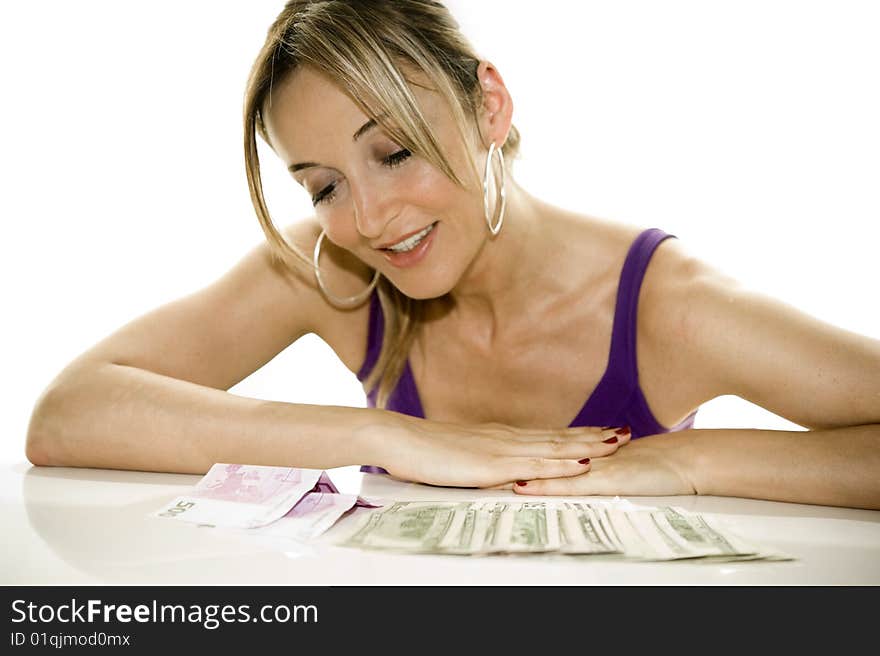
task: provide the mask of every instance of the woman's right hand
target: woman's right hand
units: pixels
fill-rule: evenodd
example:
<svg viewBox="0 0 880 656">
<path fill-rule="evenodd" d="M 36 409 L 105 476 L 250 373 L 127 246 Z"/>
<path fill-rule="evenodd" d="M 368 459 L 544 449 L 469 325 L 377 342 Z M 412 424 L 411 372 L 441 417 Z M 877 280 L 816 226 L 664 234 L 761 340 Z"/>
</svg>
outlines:
<svg viewBox="0 0 880 656">
<path fill-rule="evenodd" d="M 590 470 L 589 458 L 609 456 L 630 440 L 630 432 L 617 433 L 618 428 L 582 427 L 559 429 L 524 429 L 497 423 L 464 425 L 400 416 L 402 421 L 389 430 L 386 426 L 380 438 L 382 455 L 377 462 L 393 476 L 405 480 L 441 486 L 479 488 L 507 486 L 518 480 L 566 477 L 580 475 Z"/>
</svg>

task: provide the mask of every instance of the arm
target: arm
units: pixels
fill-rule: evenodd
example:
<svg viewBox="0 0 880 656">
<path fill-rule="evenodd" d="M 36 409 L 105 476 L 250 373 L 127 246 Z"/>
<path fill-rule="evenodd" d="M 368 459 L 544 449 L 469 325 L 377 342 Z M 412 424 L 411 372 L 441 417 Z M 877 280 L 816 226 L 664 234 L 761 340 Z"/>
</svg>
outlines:
<svg viewBox="0 0 880 656">
<path fill-rule="evenodd" d="M 267 244 L 260 244 L 214 284 L 138 318 L 89 350 L 62 371 L 38 400 L 31 417 L 25 453 L 34 464 L 203 473 L 215 462 L 282 463 L 321 467 L 364 462 L 364 429 L 396 419 L 374 410 L 306 406 L 249 399 L 225 392 L 304 334 L 340 323 L 337 312 L 350 322 L 353 312 L 341 313 L 326 305 L 311 285 L 272 260 Z M 288 237 L 305 243 L 315 228 L 305 221 Z"/>
<path fill-rule="evenodd" d="M 26 453 L 32 464 L 196 473 L 203 473 L 216 462 L 280 465 L 320 469 L 357 464 L 379 465 L 401 478 L 440 485 L 488 487 L 523 477 L 570 476 L 590 468 L 578 459 L 607 455 L 617 448 L 601 442 L 610 435 L 594 428 L 558 433 L 523 431 L 501 426 L 453 426 L 382 410 L 270 402 L 238 396 L 225 392 L 301 336 L 312 331 L 326 340 L 351 370 L 357 370 L 364 359 L 368 306 L 345 312 L 326 304 L 312 281 L 297 277 L 272 260 L 265 244 L 254 249 L 235 268 L 209 287 L 162 307 L 130 323 L 76 359 L 57 376 L 35 405 L 28 431 Z M 342 252 L 321 262 L 341 294 L 355 293 L 363 284 Z M 303 222 L 288 237 L 308 253 L 318 232 L 315 223 Z"/>
<path fill-rule="evenodd" d="M 86 366 L 55 386 L 43 396 L 32 417 L 27 444 L 27 457 L 34 465 L 63 466 L 187 473 L 204 473 L 216 462 L 293 466 L 319 469 L 372 462 L 382 427 L 387 431 L 400 420 L 394 414 L 372 409 L 295 404 L 252 399 L 134 367 L 107 363 Z"/>
<path fill-rule="evenodd" d="M 869 425 L 799 432 L 738 429 L 692 431 L 698 434 L 682 436 L 691 452 L 690 467 L 686 473 L 698 494 L 744 497 L 823 505 L 880 509 L 880 425 Z"/>
<path fill-rule="evenodd" d="M 880 508 L 880 342 L 818 320 L 785 303 L 741 287 L 705 267 L 689 288 L 694 307 L 684 321 L 683 336 L 691 342 L 690 357 L 701 359 L 713 375 L 714 395 L 734 394 L 811 430 L 803 431 L 732 430 L 709 431 L 704 439 L 693 439 L 690 477 L 698 493 L 763 498 L 816 504 Z"/>
<path fill-rule="evenodd" d="M 517 492 L 539 494 L 706 494 L 880 509 L 880 341 L 850 332 L 818 320 L 782 302 L 744 288 L 692 258 L 686 262 L 687 275 L 672 276 L 665 288 L 664 312 L 656 312 L 651 319 L 655 336 L 677 352 L 704 385 L 706 399 L 733 393 L 811 430 L 789 431 L 739 429 L 688 430 L 637 439 L 613 457 L 594 461 L 591 473 L 576 480 L 531 482 Z"/>
</svg>

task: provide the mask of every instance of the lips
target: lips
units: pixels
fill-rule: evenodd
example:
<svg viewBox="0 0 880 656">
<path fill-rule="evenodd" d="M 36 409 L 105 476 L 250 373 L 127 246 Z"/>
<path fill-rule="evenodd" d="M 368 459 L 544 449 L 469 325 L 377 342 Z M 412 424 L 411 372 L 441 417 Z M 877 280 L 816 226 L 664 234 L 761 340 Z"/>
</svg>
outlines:
<svg viewBox="0 0 880 656">
<path fill-rule="evenodd" d="M 381 251 L 383 256 L 390 264 L 396 268 L 401 269 L 413 267 L 417 265 L 427 257 L 440 231 L 439 223 L 433 223 L 433 228 L 421 241 L 410 250 L 398 252 L 386 249 Z M 421 230 L 411 234 L 418 235 Z"/>
<path fill-rule="evenodd" d="M 435 222 L 421 228 L 405 234 L 399 237 L 375 247 L 378 250 L 387 250 L 396 245 L 424 231 L 435 224 Z"/>
</svg>

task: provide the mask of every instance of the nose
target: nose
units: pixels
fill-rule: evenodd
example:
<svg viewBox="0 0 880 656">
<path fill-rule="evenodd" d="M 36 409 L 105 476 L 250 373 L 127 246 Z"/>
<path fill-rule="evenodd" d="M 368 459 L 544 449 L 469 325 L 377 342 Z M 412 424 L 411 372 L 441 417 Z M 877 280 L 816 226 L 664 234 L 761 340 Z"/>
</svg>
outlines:
<svg viewBox="0 0 880 656">
<path fill-rule="evenodd" d="M 394 193 L 390 190 L 373 179 L 355 186 L 351 185 L 355 223 L 358 231 L 366 239 L 375 240 L 382 236 L 387 225 L 398 213 Z"/>
</svg>

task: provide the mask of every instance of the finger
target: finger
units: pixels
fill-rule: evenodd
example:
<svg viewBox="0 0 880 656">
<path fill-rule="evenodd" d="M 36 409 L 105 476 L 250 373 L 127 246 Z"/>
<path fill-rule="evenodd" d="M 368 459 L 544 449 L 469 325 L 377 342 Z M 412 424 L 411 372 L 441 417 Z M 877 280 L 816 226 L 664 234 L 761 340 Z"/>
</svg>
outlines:
<svg viewBox="0 0 880 656">
<path fill-rule="evenodd" d="M 587 442 L 559 439 L 550 441 L 532 442 L 521 442 L 505 443 L 499 447 L 499 451 L 505 455 L 529 457 L 578 460 L 585 458 L 606 457 L 614 453 L 620 446 L 619 438 L 615 436 L 600 442 Z"/>
<path fill-rule="evenodd" d="M 602 441 L 603 444 L 610 445 L 614 445 L 615 450 L 623 446 L 631 441 L 632 435 L 629 427 L 628 426 L 615 432 L 615 434 Z"/>
<path fill-rule="evenodd" d="M 509 490 L 513 489 L 514 485 L 513 483 L 507 483 L 499 485 L 484 488 L 482 489 L 495 490 Z"/>
<path fill-rule="evenodd" d="M 627 443 L 631 441 L 632 437 L 630 426 L 626 426 L 614 432 L 616 433 L 611 437 L 616 437 L 618 446 L 622 446 Z M 609 441 L 612 441 L 609 437 Z"/>
<path fill-rule="evenodd" d="M 590 458 L 584 458 L 576 460 L 534 457 L 526 457 L 524 458 L 507 458 L 505 464 L 505 471 L 509 472 L 508 481 L 517 480 L 544 479 L 577 476 L 590 470 Z"/>
<path fill-rule="evenodd" d="M 512 488 L 516 494 L 522 495 L 545 496 L 587 496 L 596 494 L 591 485 L 590 473 L 564 478 L 521 480 L 516 481 Z"/>
<path fill-rule="evenodd" d="M 571 427 L 560 429 L 547 430 L 529 429 L 517 429 L 511 437 L 515 440 L 526 442 L 536 442 L 547 441 L 548 438 L 589 443 L 597 443 L 616 437 L 620 440 L 624 436 L 628 438 L 630 431 L 629 426 L 604 428 L 600 427 Z"/>
</svg>

